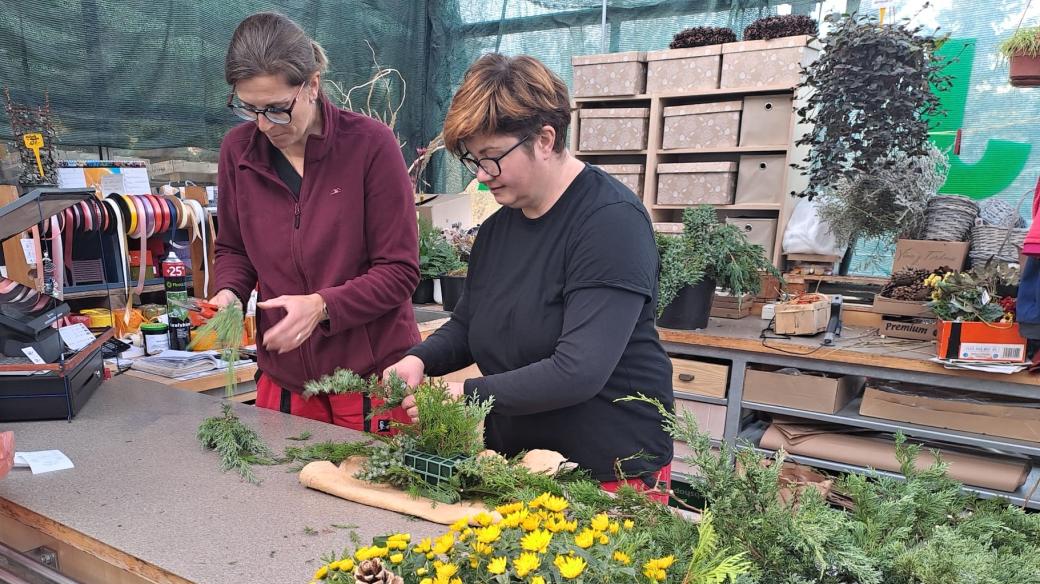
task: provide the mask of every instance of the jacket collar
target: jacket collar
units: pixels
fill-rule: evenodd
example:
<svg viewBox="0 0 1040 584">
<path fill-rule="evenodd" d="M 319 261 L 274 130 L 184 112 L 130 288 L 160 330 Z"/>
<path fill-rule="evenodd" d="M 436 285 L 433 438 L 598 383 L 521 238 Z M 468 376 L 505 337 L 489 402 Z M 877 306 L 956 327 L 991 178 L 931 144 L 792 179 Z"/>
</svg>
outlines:
<svg viewBox="0 0 1040 584">
<path fill-rule="evenodd" d="M 335 105 L 330 102 L 323 92 L 319 92 L 319 105 L 322 109 L 323 117 L 322 133 L 308 136 L 305 157 L 305 163 L 311 163 L 321 161 L 327 154 L 330 146 L 333 142 L 339 110 Z M 271 157 L 271 143 L 258 128 L 255 123 L 249 141 L 238 162 L 239 168 L 249 168 L 268 175 L 273 175 L 274 166 Z"/>
</svg>

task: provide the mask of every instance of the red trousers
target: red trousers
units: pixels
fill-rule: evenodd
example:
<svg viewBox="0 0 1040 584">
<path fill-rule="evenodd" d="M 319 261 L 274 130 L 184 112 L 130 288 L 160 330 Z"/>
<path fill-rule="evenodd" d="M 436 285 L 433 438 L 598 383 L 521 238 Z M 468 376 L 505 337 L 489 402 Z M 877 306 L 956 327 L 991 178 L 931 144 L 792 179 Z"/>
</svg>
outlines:
<svg viewBox="0 0 1040 584">
<path fill-rule="evenodd" d="M 409 424 L 409 419 L 403 408 L 397 408 L 388 412 L 374 416 L 369 420 L 364 419 L 372 409 L 381 404 L 381 400 L 373 399 L 366 405 L 366 398 L 360 394 L 318 395 L 305 399 L 301 395 L 283 389 L 266 374 L 261 374 L 257 384 L 256 406 L 357 430 L 392 436 L 391 420 Z"/>
<path fill-rule="evenodd" d="M 671 463 L 661 468 L 656 474 L 657 490 L 646 494 L 649 498 L 665 505 L 668 505 L 668 490 L 670 489 Z M 643 492 L 650 491 L 651 488 L 640 478 L 629 478 L 622 481 L 616 481 L 602 482 L 601 486 L 605 491 L 615 493 L 622 484 L 629 485 L 638 491 Z"/>
</svg>

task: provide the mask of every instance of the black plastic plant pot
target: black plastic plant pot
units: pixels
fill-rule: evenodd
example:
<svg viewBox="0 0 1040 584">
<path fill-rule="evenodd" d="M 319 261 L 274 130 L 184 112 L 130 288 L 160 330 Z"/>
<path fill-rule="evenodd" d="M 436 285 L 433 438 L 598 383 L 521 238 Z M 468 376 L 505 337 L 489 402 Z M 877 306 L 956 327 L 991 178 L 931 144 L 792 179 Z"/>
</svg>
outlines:
<svg viewBox="0 0 1040 584">
<path fill-rule="evenodd" d="M 422 279 L 419 283 L 415 291 L 413 292 L 412 299 L 413 304 L 432 304 L 434 301 L 434 287 L 432 279 Z"/>
<path fill-rule="evenodd" d="M 404 453 L 404 462 L 406 466 L 419 474 L 424 481 L 431 485 L 436 486 L 449 482 L 454 475 L 456 465 L 467 457 L 460 455 L 448 458 L 413 450 L 409 450 Z"/>
<path fill-rule="evenodd" d="M 714 280 L 705 279 L 696 285 L 683 287 L 674 299 L 664 310 L 661 316 L 657 321 L 658 326 L 666 328 L 682 330 L 691 330 L 702 329 L 707 326 L 715 292 L 716 284 Z"/>
<path fill-rule="evenodd" d="M 462 295 L 466 279 L 465 277 L 449 276 L 443 276 L 440 278 L 441 284 L 441 290 L 443 309 L 449 312 L 453 311 Z"/>
</svg>

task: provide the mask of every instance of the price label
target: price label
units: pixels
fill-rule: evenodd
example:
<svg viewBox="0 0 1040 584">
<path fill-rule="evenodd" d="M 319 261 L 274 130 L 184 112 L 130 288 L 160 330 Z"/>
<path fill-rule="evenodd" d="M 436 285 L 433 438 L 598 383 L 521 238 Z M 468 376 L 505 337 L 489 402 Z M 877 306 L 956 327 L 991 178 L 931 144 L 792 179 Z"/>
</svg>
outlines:
<svg viewBox="0 0 1040 584">
<path fill-rule="evenodd" d="M 42 162 L 40 151 L 44 144 L 42 133 L 28 133 L 23 135 L 23 143 L 25 147 L 33 151 L 38 168 L 39 176 L 43 179 L 45 175 Z"/>
</svg>

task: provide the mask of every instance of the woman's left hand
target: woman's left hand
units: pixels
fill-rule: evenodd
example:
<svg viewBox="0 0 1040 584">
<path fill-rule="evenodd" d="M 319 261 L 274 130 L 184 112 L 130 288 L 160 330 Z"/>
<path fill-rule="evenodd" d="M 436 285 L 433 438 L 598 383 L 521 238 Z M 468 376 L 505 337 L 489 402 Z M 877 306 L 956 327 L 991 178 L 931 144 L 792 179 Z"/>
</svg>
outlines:
<svg viewBox="0 0 1040 584">
<path fill-rule="evenodd" d="M 324 317 L 324 300 L 318 293 L 308 295 L 283 295 L 267 301 L 256 303 L 259 309 L 268 310 L 276 308 L 283 309 L 286 314 L 276 325 L 264 333 L 264 346 L 267 350 L 279 353 L 285 353 L 296 349 L 311 335 L 318 324 Z"/>
<path fill-rule="evenodd" d="M 418 421 L 419 415 L 414 396 L 413 394 L 409 394 L 403 399 L 401 407 L 405 409 L 406 413 L 413 423 Z M 464 392 L 464 384 L 461 382 L 447 382 L 448 393 L 451 399 L 457 400 L 463 396 Z"/>
</svg>

